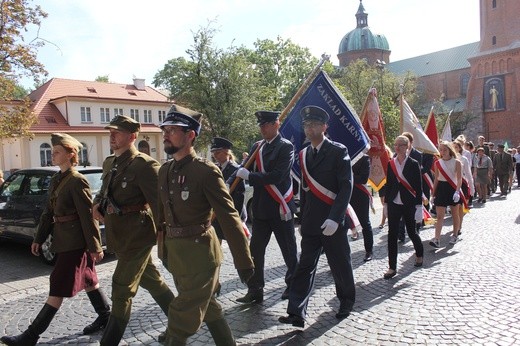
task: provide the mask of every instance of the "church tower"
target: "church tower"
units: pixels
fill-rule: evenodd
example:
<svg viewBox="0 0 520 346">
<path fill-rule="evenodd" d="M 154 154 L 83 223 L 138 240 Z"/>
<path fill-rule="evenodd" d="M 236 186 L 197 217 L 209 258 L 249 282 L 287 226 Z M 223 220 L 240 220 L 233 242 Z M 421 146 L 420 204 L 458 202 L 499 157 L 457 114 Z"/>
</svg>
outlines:
<svg viewBox="0 0 520 346">
<path fill-rule="evenodd" d="M 468 59 L 471 65 L 466 108 L 481 119 L 481 133 L 488 139 L 496 143 L 502 143 L 506 141 L 511 146 L 518 146 L 520 141 L 520 21 L 517 17 L 520 12 L 520 0 L 480 0 L 480 41 L 479 52 Z"/>
<path fill-rule="evenodd" d="M 384 62 L 386 65 L 389 61 L 389 57 L 391 52 L 385 35 L 373 34 L 368 25 L 368 14 L 365 10 L 361 0 L 356 15 L 357 25 L 355 29 L 347 33 L 340 42 L 337 58 L 338 57 L 340 67 L 345 67 L 351 62 L 360 59 L 365 59 L 369 65 Z"/>
</svg>

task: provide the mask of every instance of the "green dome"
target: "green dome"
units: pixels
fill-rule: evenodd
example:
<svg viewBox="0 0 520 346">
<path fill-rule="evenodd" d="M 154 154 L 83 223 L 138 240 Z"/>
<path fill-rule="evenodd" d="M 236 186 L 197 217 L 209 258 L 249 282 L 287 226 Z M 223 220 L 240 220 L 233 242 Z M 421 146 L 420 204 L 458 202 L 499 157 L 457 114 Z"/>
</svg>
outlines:
<svg viewBox="0 0 520 346">
<path fill-rule="evenodd" d="M 342 39 L 339 46 L 339 54 L 346 52 L 360 50 L 372 49 L 389 50 L 389 46 L 386 37 L 383 35 L 377 34 L 373 34 L 368 26 L 368 21 L 367 19 L 368 15 L 362 4 L 362 0 L 360 0 L 360 4 L 356 14 L 357 24 L 356 28 L 345 35 Z"/>
<path fill-rule="evenodd" d="M 339 54 L 350 51 L 370 49 L 374 49 L 389 50 L 389 45 L 387 40 L 384 35 L 377 34 L 373 34 L 368 26 L 360 28 L 357 28 L 346 34 L 342 39 L 339 46 Z"/>
</svg>

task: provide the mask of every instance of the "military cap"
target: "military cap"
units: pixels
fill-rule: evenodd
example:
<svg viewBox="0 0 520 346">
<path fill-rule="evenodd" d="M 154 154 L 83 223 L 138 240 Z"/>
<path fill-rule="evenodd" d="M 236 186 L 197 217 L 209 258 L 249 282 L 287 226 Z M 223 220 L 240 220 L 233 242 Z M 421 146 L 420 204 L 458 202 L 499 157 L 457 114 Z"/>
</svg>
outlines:
<svg viewBox="0 0 520 346">
<path fill-rule="evenodd" d="M 202 113 L 194 111 L 184 107 L 173 105 L 169 111 L 166 117 L 163 122 L 160 126 L 162 128 L 165 126 L 178 126 L 185 127 L 194 131 L 198 135 L 199 135 L 201 128 L 200 120 Z"/>
<path fill-rule="evenodd" d="M 498 144 L 497 147 L 500 148 L 505 148 L 505 145 L 503 144 Z"/>
<path fill-rule="evenodd" d="M 74 149 L 77 153 L 83 147 L 81 143 L 76 139 L 73 137 L 67 134 L 63 133 L 52 133 L 51 136 L 51 142 L 53 146 L 60 145 L 64 147 Z"/>
<path fill-rule="evenodd" d="M 327 112 L 323 109 L 319 107 L 315 106 L 306 106 L 300 111 L 300 115 L 304 123 L 307 122 L 318 122 L 326 124 L 329 120 L 329 116 Z"/>
<path fill-rule="evenodd" d="M 230 149 L 233 147 L 233 143 L 225 138 L 218 137 L 214 137 L 216 138 L 213 138 L 210 150 L 213 151 L 215 151 L 221 149 Z"/>
<path fill-rule="evenodd" d="M 140 123 L 131 118 L 127 116 L 121 115 L 117 115 L 119 116 L 114 117 L 109 124 L 110 125 L 105 126 L 105 129 L 113 129 L 132 133 L 139 132 L 140 128 Z"/>
<path fill-rule="evenodd" d="M 280 112 L 268 111 L 258 111 L 254 114 L 257 118 L 257 124 L 260 125 L 267 123 L 276 121 L 279 118 Z"/>
</svg>

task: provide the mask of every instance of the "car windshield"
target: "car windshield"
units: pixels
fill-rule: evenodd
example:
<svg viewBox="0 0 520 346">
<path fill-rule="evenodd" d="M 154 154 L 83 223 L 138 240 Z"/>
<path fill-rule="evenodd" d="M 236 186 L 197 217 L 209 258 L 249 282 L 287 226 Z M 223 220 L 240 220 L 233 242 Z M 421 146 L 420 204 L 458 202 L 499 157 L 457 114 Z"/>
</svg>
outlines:
<svg viewBox="0 0 520 346">
<path fill-rule="evenodd" d="M 102 182 L 101 178 L 102 174 L 102 172 L 88 171 L 84 172 L 81 172 L 87 179 L 89 183 L 91 190 L 91 192 L 93 196 L 97 194 L 101 188 Z"/>
</svg>

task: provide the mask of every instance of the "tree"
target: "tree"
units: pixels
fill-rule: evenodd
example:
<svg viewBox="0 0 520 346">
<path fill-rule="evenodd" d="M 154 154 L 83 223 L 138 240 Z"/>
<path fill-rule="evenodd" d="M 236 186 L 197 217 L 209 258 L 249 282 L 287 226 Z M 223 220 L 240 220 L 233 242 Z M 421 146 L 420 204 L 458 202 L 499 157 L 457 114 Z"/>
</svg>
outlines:
<svg viewBox="0 0 520 346">
<path fill-rule="evenodd" d="M 37 59 L 37 49 L 42 46 L 45 42 L 37 36 L 27 44 L 22 34 L 28 31 L 29 26 L 34 25 L 39 27 L 42 19 L 48 16 L 39 6 L 31 7 L 28 0 L 0 0 L 1 13 L 0 22 L 0 139 L 7 139 L 22 136 L 31 136 L 29 129 L 37 120 L 30 108 L 31 104 L 30 100 L 24 95 L 23 90 L 16 84 L 21 77 L 32 77 L 35 83 L 40 83 L 47 73 L 44 67 Z"/>
<path fill-rule="evenodd" d="M 103 82 L 108 83 L 109 81 L 109 75 L 102 75 L 104 76 L 100 76 L 96 77 L 95 81 L 98 82 Z"/>
<path fill-rule="evenodd" d="M 383 119 L 386 135 L 386 139 L 388 143 L 393 143 L 394 138 L 400 134 L 400 115 L 399 100 L 401 93 L 401 89 L 407 101 L 412 108 L 417 99 L 415 91 L 416 85 L 416 77 L 410 73 L 400 76 L 394 74 L 383 68 L 379 68 L 375 66 L 371 66 L 364 60 L 361 59 L 351 62 L 347 67 L 337 70 L 332 73 L 331 77 L 355 110 L 360 115 L 366 100 L 368 92 L 371 87 L 376 87 L 378 100 Z"/>
</svg>

